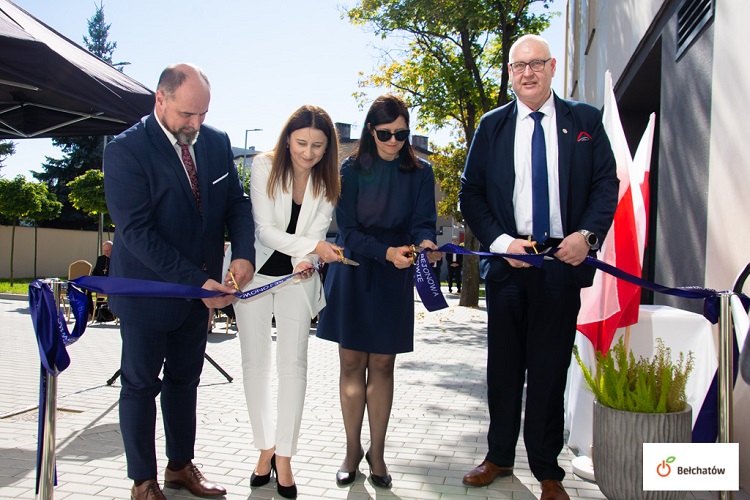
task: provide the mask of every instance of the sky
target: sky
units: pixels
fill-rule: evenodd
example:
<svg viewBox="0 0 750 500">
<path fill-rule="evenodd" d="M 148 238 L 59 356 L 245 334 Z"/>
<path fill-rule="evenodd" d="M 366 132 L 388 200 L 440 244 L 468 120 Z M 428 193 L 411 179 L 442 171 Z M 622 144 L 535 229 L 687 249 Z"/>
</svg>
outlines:
<svg viewBox="0 0 750 500">
<path fill-rule="evenodd" d="M 323 107 L 335 122 L 352 124 L 352 136 L 359 137 L 367 109 L 360 110 L 353 93 L 365 90 L 372 101 L 385 89 L 359 89 L 358 84 L 361 74 L 370 75 L 378 68 L 384 49 L 393 49 L 400 42 L 395 39 L 383 40 L 366 27 L 352 25 L 341 13 L 357 4 L 355 0 L 179 0 L 10 0 L 74 42 L 83 45 L 83 35 L 88 36 L 87 20 L 93 16 L 100 1 L 104 4 L 105 22 L 110 25 L 108 41 L 118 43 L 113 55 L 113 62 L 128 62 L 123 71 L 153 91 L 163 67 L 176 62 L 192 62 L 203 68 L 211 82 L 212 96 L 206 122 L 228 133 L 233 146 L 252 146 L 261 151 L 272 149 L 286 120 L 292 112 L 305 103 Z M 16 154 L 5 159 L 0 175 L 9 179 L 21 174 L 33 181 L 31 171 L 41 171 L 45 156 L 60 158 L 64 155 L 48 139 L 15 140 Z M 559 94 L 563 86 L 564 34 L 564 17 L 561 13 L 543 35 L 550 42 L 553 54 L 560 61 L 553 87 Z M 417 130 L 438 145 L 446 145 L 451 139 L 449 131 Z M 565 2 L 557 0 L 551 4 L 551 11 L 564 12 Z M 412 130 L 416 120 L 412 115 Z"/>
</svg>

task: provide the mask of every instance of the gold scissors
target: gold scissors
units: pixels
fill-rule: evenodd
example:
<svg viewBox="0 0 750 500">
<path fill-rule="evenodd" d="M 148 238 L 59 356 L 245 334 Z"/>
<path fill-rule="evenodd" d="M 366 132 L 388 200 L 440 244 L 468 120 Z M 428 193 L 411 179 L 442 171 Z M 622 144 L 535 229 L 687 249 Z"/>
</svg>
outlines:
<svg viewBox="0 0 750 500">
<path fill-rule="evenodd" d="M 231 280 L 234 287 L 237 291 L 241 291 L 231 270 L 228 269 L 228 274 Z"/>
<path fill-rule="evenodd" d="M 361 265 L 357 262 L 350 259 L 347 259 L 343 254 L 343 249 L 340 248 L 336 250 L 339 256 L 339 260 L 338 262 L 348 265 L 355 266 Z"/>
<path fill-rule="evenodd" d="M 406 256 L 412 259 L 412 265 L 416 265 L 419 255 L 424 248 L 420 246 L 412 245 L 410 245 L 410 249 L 409 253 L 406 254 Z"/>
</svg>

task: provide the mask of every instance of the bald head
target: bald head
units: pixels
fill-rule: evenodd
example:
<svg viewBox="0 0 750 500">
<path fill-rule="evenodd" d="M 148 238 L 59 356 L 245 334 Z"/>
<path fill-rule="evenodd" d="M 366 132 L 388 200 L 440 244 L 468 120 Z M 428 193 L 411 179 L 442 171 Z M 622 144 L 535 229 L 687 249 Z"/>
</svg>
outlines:
<svg viewBox="0 0 750 500">
<path fill-rule="evenodd" d="M 199 67 L 188 63 L 181 63 L 167 67 L 160 76 L 156 94 L 155 113 L 162 125 L 181 143 L 190 144 L 196 140 L 201 126 L 208 111 L 210 99 L 210 86 L 207 76 Z"/>
<path fill-rule="evenodd" d="M 191 63 L 180 63 L 171 65 L 164 69 L 159 79 L 157 86 L 157 91 L 161 90 L 165 94 L 171 97 L 182 84 L 189 78 L 198 78 L 202 80 L 206 87 L 210 90 L 210 83 L 207 76 L 201 68 Z"/>
<path fill-rule="evenodd" d="M 537 35 L 523 35 L 510 48 L 510 61 L 508 67 L 510 73 L 513 90 L 519 100 L 533 110 L 538 110 L 551 95 L 551 82 L 556 70 L 556 60 L 552 58 L 548 42 L 543 38 Z"/>
</svg>

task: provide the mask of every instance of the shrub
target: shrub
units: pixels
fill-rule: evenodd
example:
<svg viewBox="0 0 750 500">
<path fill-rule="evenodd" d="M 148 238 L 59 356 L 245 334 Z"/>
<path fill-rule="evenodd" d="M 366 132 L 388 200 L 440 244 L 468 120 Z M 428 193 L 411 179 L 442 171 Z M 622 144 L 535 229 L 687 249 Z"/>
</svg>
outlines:
<svg viewBox="0 0 750 500">
<path fill-rule="evenodd" d="M 694 366 L 694 358 L 691 350 L 686 357 L 681 352 L 677 364 L 672 362 L 671 350 L 664 345 L 662 339 L 657 339 L 656 353 L 648 360 L 641 357 L 636 361 L 632 351 L 627 353 L 621 337 L 617 344 L 611 348 L 608 357 L 597 350 L 596 359 L 596 370 L 594 374 L 583 362 L 576 346 L 574 346 L 574 355 L 583 372 L 586 384 L 601 404 L 619 410 L 647 413 L 670 413 L 684 410 L 687 404 L 685 388 L 688 377 Z"/>
</svg>

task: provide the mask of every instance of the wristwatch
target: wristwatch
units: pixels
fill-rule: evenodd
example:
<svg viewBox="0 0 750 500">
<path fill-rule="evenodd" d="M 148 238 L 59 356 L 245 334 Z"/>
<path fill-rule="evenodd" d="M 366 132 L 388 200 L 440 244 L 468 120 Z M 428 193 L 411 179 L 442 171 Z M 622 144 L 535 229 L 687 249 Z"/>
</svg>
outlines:
<svg viewBox="0 0 750 500">
<path fill-rule="evenodd" d="M 591 250 L 598 250 L 599 246 L 599 242 L 598 238 L 596 234 L 590 231 L 583 229 L 576 231 L 583 235 L 586 242 Z"/>
</svg>

